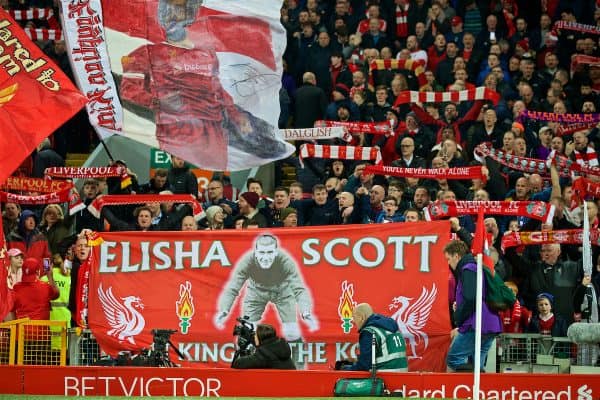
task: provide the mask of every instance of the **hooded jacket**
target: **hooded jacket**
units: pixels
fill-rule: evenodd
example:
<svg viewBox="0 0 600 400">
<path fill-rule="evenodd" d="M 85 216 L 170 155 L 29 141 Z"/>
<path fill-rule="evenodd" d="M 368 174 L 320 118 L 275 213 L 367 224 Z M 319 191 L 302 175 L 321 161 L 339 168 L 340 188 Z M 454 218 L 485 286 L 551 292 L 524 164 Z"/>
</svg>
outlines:
<svg viewBox="0 0 600 400">
<path fill-rule="evenodd" d="M 359 345 L 360 353 L 357 362 L 345 368 L 347 370 L 353 370 L 370 371 L 372 364 L 372 334 L 364 328 L 368 327 L 376 327 L 393 333 L 399 330 L 397 322 L 393 319 L 379 314 L 372 314 L 365 322 L 359 331 Z"/>
<path fill-rule="evenodd" d="M 256 348 L 256 353 L 246 356 L 242 356 L 235 358 L 232 364 L 232 368 L 243 369 L 286 369 L 291 370 L 296 369 L 291 357 L 291 350 L 287 342 L 281 338 L 276 337 L 267 339 Z"/>
<path fill-rule="evenodd" d="M 8 244 L 8 248 L 19 248 L 24 254 L 24 258 L 36 258 L 40 260 L 51 257 L 47 239 L 44 234 L 37 229 L 38 220 L 34 212 L 30 210 L 23 210 L 20 217 L 17 230 L 12 231 L 7 239 Z M 30 217 L 35 218 L 36 227 L 31 231 L 25 231 L 25 220 Z"/>
</svg>

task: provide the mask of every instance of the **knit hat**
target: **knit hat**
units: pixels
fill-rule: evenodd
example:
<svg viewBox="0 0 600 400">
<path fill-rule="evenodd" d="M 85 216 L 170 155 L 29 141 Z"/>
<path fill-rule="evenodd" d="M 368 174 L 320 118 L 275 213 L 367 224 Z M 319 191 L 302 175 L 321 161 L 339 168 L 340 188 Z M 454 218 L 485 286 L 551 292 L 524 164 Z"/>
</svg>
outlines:
<svg viewBox="0 0 600 400">
<path fill-rule="evenodd" d="M 206 216 L 206 217 L 209 223 L 213 223 L 215 215 L 220 211 L 222 211 L 222 209 L 221 207 L 217 205 L 215 205 L 208 207 L 205 212 Z"/>
<path fill-rule="evenodd" d="M 547 299 L 550 303 L 552 306 L 554 302 L 554 297 L 552 294 L 545 292 L 541 292 L 543 293 L 538 294 L 536 298 L 536 301 L 538 301 L 541 299 Z"/>
<path fill-rule="evenodd" d="M 283 221 L 290 215 L 292 214 L 296 214 L 297 216 L 297 211 L 296 209 L 291 207 L 288 207 L 281 210 L 280 215 L 280 220 Z"/>
<path fill-rule="evenodd" d="M 463 23 L 463 21 L 461 17 L 459 16 L 454 16 L 451 20 L 451 26 L 458 26 L 458 25 Z"/>
<path fill-rule="evenodd" d="M 254 192 L 245 192 L 240 195 L 252 208 L 257 208 L 258 204 L 258 203 L 260 199 L 258 194 Z"/>
<path fill-rule="evenodd" d="M 16 248 L 12 248 L 8 250 L 7 253 L 9 257 L 15 257 L 21 255 L 23 255 L 23 253 L 20 249 Z"/>
<path fill-rule="evenodd" d="M 530 51 L 529 50 L 529 44 L 527 39 L 522 39 L 515 44 L 519 46 L 526 52 Z"/>
<path fill-rule="evenodd" d="M 335 86 L 334 91 L 336 91 L 343 95 L 346 98 L 348 98 L 350 89 L 349 90 L 348 86 L 342 83 L 337 83 Z"/>
<path fill-rule="evenodd" d="M 22 268 L 22 282 L 31 282 L 36 280 L 41 269 L 41 265 L 40 261 L 36 258 L 27 258 L 24 262 Z"/>
<path fill-rule="evenodd" d="M 518 122 L 513 122 L 512 127 L 513 128 L 519 129 L 522 132 L 526 131 L 525 130 L 524 125 Z"/>
</svg>

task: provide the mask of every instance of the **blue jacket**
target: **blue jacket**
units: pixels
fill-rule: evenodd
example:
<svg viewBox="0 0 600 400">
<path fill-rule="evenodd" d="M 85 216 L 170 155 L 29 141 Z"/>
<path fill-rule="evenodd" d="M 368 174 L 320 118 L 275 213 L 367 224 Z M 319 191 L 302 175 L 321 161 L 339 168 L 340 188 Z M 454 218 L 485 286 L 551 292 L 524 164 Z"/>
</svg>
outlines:
<svg viewBox="0 0 600 400">
<path fill-rule="evenodd" d="M 364 329 L 365 327 L 372 326 L 377 327 L 390 332 L 397 332 L 399 329 L 397 323 L 394 319 L 378 314 L 372 314 L 365 322 L 363 326 L 359 331 L 359 345 L 360 353 L 357 362 L 344 368 L 345 370 L 370 371 L 372 364 L 372 334 Z"/>
</svg>

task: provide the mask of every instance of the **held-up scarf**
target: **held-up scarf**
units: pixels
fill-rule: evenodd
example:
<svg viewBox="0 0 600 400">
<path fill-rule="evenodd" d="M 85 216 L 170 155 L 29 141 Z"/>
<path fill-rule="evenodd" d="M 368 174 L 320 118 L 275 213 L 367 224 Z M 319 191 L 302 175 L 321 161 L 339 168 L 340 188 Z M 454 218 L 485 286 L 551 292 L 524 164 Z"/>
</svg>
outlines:
<svg viewBox="0 0 600 400">
<path fill-rule="evenodd" d="M 488 157 L 509 168 L 529 173 L 536 173 L 542 175 L 546 173 L 546 162 L 545 160 L 522 157 L 507 153 L 502 150 L 498 150 L 494 148 L 489 148 L 484 142 L 475 148 L 474 153 L 475 159 L 482 162 L 485 157 Z"/>
<path fill-rule="evenodd" d="M 346 122 L 326 120 L 319 120 L 314 123 L 314 128 L 335 127 L 341 127 L 346 128 L 348 132 L 353 134 L 364 133 L 383 135 L 386 134 L 393 133 L 393 128 L 389 122 Z"/>
<path fill-rule="evenodd" d="M 68 188 L 59 191 L 45 194 L 32 196 L 22 195 L 0 191 L 0 202 L 10 202 L 25 205 L 41 205 L 63 203 L 68 203 L 69 215 L 72 215 L 84 209 L 85 206 L 76 190 L 72 188 Z"/>
<path fill-rule="evenodd" d="M 76 292 L 76 296 L 75 300 L 76 306 L 75 314 L 73 318 L 80 328 L 87 328 L 88 324 L 88 306 L 89 290 L 90 262 L 89 256 L 88 259 L 81 263 L 78 271 Z"/>
<path fill-rule="evenodd" d="M 580 123 L 566 124 L 562 124 L 558 126 L 556 131 L 555 136 L 562 136 L 571 135 L 576 132 L 593 128 L 598 124 L 594 122 L 588 123 Z"/>
<path fill-rule="evenodd" d="M 476 87 L 478 88 L 459 91 L 439 92 L 401 91 L 394 103 L 394 108 L 401 104 L 414 103 L 431 103 L 454 102 L 481 100 L 491 100 L 495 106 L 501 98 L 500 94 L 490 89 L 483 87 Z"/>
<path fill-rule="evenodd" d="M 11 176 L 7 178 L 7 180 L 1 187 L 5 190 L 20 191 L 44 193 L 51 193 L 73 188 L 73 183 L 65 180 L 56 180 L 40 178 L 24 177 L 17 177 Z"/>
<path fill-rule="evenodd" d="M 525 118 L 532 119 L 540 121 L 546 121 L 562 123 L 589 123 L 593 122 L 597 123 L 600 122 L 600 113 L 567 113 L 561 114 L 529 110 L 525 110 L 521 112 L 518 118 Z"/>
<path fill-rule="evenodd" d="M 300 145 L 299 162 L 303 168 L 303 158 L 318 158 L 331 159 L 354 160 L 375 160 L 376 164 L 380 163 L 382 158 L 378 148 L 371 147 L 349 146 L 335 146 L 306 144 Z"/>
<path fill-rule="evenodd" d="M 600 58 L 581 54 L 577 54 L 572 56 L 570 65 L 571 75 L 574 73 L 576 68 L 581 64 L 593 66 L 600 66 Z"/>
<path fill-rule="evenodd" d="M 549 160 L 557 166 L 559 173 L 563 176 L 571 172 L 575 172 L 581 175 L 582 174 L 600 176 L 600 167 L 594 166 L 582 165 L 564 156 L 559 155 L 554 151 L 549 155 Z"/>
<path fill-rule="evenodd" d="M 464 215 L 476 215 L 482 207 L 485 214 L 517 216 L 530 218 L 550 223 L 553 219 L 555 207 L 543 201 L 437 201 L 431 203 L 423 209 L 426 220 L 433 220 Z"/>
<path fill-rule="evenodd" d="M 403 39 L 408 36 L 408 19 L 407 21 L 408 14 L 408 10 L 410 6 L 410 2 L 404 6 L 397 5 L 395 10 L 396 18 L 396 36 Z"/>
<path fill-rule="evenodd" d="M 50 177 L 67 178 L 85 178 L 108 177 L 121 177 L 121 190 L 131 185 L 131 179 L 128 174 L 126 168 L 122 167 L 53 167 L 45 169 L 45 175 Z"/>
<path fill-rule="evenodd" d="M 409 168 L 390 166 L 376 165 L 374 166 L 367 166 L 364 171 L 365 174 L 388 175 L 398 177 L 410 177 L 426 179 L 436 179 L 461 180 L 480 179 L 485 182 L 487 178 L 482 172 L 482 166 L 461 167 L 449 168 Z"/>
<path fill-rule="evenodd" d="M 200 203 L 190 194 L 183 194 L 163 195 L 149 194 L 141 195 L 138 194 L 134 195 L 106 195 L 96 198 L 88 207 L 88 211 L 97 218 L 100 218 L 101 209 L 105 206 L 135 204 L 142 204 L 155 202 L 160 203 L 188 203 L 192 207 L 193 215 L 196 220 L 201 220 L 204 216 L 204 212 Z"/>
<path fill-rule="evenodd" d="M 600 29 L 598 26 L 586 24 L 583 24 L 575 22 L 571 22 L 560 20 L 555 22 L 553 26 L 553 30 L 561 30 L 559 29 L 567 30 L 571 30 L 586 33 L 597 35 L 600 35 Z"/>
<path fill-rule="evenodd" d="M 419 83 L 420 88 L 428 84 L 424 74 L 425 70 L 425 61 L 421 60 L 414 60 L 410 59 L 406 60 L 399 60 L 390 59 L 386 60 L 374 60 L 369 65 L 369 83 L 372 87 L 373 83 L 373 70 L 386 70 L 395 69 L 412 71 L 415 75 Z"/>
<path fill-rule="evenodd" d="M 348 142 L 352 141 L 352 136 L 344 127 L 338 126 L 333 127 L 319 127 L 311 128 L 289 129 L 281 129 L 280 131 L 284 140 L 304 140 L 309 141 L 322 140 L 326 140 L 338 138 Z"/>
<path fill-rule="evenodd" d="M 576 207 L 582 203 L 586 197 L 590 196 L 594 198 L 600 198 L 600 183 L 596 183 L 582 177 L 574 180 L 572 185 L 571 208 L 572 209 Z"/>
<path fill-rule="evenodd" d="M 502 251 L 508 248 L 513 247 L 532 245 L 537 245 L 557 243 L 562 244 L 582 244 L 583 230 L 581 229 L 569 229 L 567 230 L 530 231 L 513 232 L 507 233 L 502 237 L 501 244 Z M 600 233 L 597 229 L 590 232 L 590 240 L 592 245 L 599 246 L 600 244 Z"/>
<path fill-rule="evenodd" d="M 22 20 L 30 20 L 35 19 L 46 20 L 54 15 L 53 8 L 30 8 L 25 10 L 10 10 L 8 11 L 13 18 L 14 19 L 19 21 Z"/>
</svg>

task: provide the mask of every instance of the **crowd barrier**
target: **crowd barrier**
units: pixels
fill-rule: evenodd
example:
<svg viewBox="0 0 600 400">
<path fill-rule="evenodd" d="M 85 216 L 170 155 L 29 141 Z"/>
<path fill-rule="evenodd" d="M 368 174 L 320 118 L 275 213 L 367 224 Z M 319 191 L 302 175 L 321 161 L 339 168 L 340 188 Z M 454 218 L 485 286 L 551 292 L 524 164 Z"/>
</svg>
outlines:
<svg viewBox="0 0 600 400">
<path fill-rule="evenodd" d="M 39 320 L 19 319 L 0 324 L 0 365 L 34 365 L 67 366 L 67 327 L 65 321 L 51 321 Z"/>
</svg>

